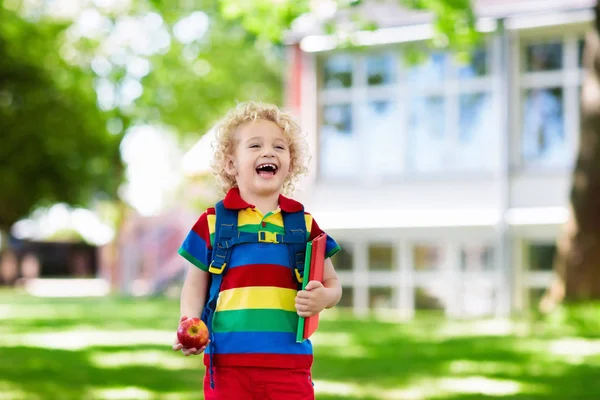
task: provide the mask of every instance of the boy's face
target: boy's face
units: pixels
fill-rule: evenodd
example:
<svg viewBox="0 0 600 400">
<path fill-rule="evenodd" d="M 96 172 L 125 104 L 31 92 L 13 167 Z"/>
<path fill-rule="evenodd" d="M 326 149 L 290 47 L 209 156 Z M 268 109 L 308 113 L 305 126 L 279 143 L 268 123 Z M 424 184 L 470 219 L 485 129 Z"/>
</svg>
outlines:
<svg viewBox="0 0 600 400">
<path fill-rule="evenodd" d="M 288 141 L 280 127 L 273 122 L 266 120 L 257 120 L 240 126 L 234 134 L 234 153 L 230 157 L 225 171 L 236 178 L 237 184 L 243 192 L 261 196 L 279 193 L 290 171 L 290 153 Z"/>
</svg>

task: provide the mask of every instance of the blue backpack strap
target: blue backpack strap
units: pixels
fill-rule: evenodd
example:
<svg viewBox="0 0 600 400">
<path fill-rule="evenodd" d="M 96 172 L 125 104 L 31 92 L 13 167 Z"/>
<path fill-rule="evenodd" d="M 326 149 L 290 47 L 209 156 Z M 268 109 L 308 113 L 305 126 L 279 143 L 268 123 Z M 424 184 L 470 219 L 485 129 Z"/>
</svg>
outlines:
<svg viewBox="0 0 600 400">
<path fill-rule="evenodd" d="M 221 200 L 215 206 L 216 221 L 215 226 L 215 234 L 211 262 L 209 266 L 210 280 L 208 299 L 203 310 L 201 319 L 203 320 L 209 329 L 209 334 L 211 342 L 209 345 L 209 361 L 210 386 L 214 389 L 213 368 L 213 356 L 215 352 L 215 345 L 213 324 L 215 311 L 223 276 L 226 271 L 231 255 L 231 251 L 232 247 L 227 242 L 237 236 L 238 211 L 225 208 Z"/>
<path fill-rule="evenodd" d="M 303 207 L 302 210 L 291 213 L 283 212 L 283 220 L 285 232 L 285 236 L 282 238 L 282 242 L 288 245 L 290 260 L 290 264 L 293 269 L 295 278 L 301 285 L 304 274 L 304 266 L 307 238 L 305 216 Z"/>
</svg>

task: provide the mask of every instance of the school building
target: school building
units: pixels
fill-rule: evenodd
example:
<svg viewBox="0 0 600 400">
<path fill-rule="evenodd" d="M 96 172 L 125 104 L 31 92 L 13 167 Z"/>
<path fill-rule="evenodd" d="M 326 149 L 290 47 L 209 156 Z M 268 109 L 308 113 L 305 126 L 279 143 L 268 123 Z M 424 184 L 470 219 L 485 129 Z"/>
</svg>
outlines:
<svg viewBox="0 0 600 400">
<path fill-rule="evenodd" d="M 535 304 L 551 280 L 555 240 L 567 218 L 571 173 L 578 143 L 580 93 L 583 76 L 581 60 L 585 33 L 592 27 L 594 0 L 475 0 L 477 27 L 486 36 L 483 45 L 474 51 L 470 64 L 462 65 L 442 51 L 427 51 L 427 62 L 416 65 L 406 63 L 405 52 L 433 36 L 430 15 L 401 9 L 397 1 L 364 3 L 361 15 L 378 23 L 377 31 L 354 32 L 353 41 L 363 48 L 359 51 L 345 48 L 322 30 L 317 16 L 299 18 L 289 36 L 286 105 L 298 114 L 313 152 L 311 172 L 296 195 L 324 229 L 338 240 L 344 249 L 334 260 L 344 287 L 343 304 L 363 313 L 372 310 L 396 310 L 409 317 L 418 309 L 438 309 L 453 317 L 500 315 L 521 311 Z"/>
</svg>

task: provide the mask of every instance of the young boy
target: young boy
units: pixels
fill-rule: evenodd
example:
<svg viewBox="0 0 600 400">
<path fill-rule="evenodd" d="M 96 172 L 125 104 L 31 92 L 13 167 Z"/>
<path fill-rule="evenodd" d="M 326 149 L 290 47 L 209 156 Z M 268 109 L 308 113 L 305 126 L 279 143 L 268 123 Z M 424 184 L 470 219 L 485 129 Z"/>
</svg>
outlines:
<svg viewBox="0 0 600 400">
<path fill-rule="evenodd" d="M 201 316 L 212 288 L 218 294 L 215 311 L 209 324 L 211 341 L 204 356 L 205 365 L 204 392 L 206 400 L 254 399 L 301 400 L 315 399 L 310 369 L 313 361 L 311 340 L 296 344 L 297 316 L 310 317 L 336 305 L 340 299 L 342 290 L 330 258 L 341 248 L 328 235 L 323 283 L 315 281 L 308 282 L 305 290 L 298 290 L 300 277 L 296 276 L 290 248 L 281 238 L 290 237 L 283 222 L 300 215 L 301 247 L 323 232 L 309 213 L 304 213 L 302 204 L 282 195 L 283 191 L 290 190 L 298 176 L 306 171 L 306 146 L 299 127 L 288 114 L 271 105 L 245 103 L 230 111 L 217 129 L 217 146 L 212 165 L 217 182 L 226 194 L 220 208 L 237 212 L 237 234 L 262 238 L 238 243 L 229 250 L 229 245 L 219 245 L 217 220 L 222 217 L 211 207 L 199 217 L 179 251 L 192 264 L 182 288 L 180 310 L 182 319 Z M 176 339 L 172 350 L 181 350 L 186 356 L 200 354 L 207 348 L 184 348 Z M 228 262 L 213 264 L 213 249 L 230 251 Z"/>
</svg>

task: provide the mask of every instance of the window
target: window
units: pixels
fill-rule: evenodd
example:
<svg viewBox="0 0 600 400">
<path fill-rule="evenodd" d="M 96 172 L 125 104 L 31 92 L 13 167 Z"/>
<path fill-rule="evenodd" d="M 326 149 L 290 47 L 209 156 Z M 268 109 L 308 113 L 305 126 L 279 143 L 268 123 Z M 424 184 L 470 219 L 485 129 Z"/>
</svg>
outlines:
<svg viewBox="0 0 600 400">
<path fill-rule="evenodd" d="M 424 62 L 416 65 L 402 65 L 402 47 L 392 50 L 379 50 L 363 53 L 325 55 L 322 61 L 322 79 L 320 95 L 321 111 L 320 145 L 319 152 L 320 177 L 329 180 L 343 179 L 380 180 L 392 180 L 407 174 L 437 174 L 449 171 L 491 170 L 493 157 L 489 157 L 494 131 L 498 125 L 495 121 L 496 109 L 493 105 L 489 50 L 485 47 L 474 51 L 470 63 L 459 64 L 448 54 L 437 52 L 430 53 Z"/>
<path fill-rule="evenodd" d="M 339 243 L 341 250 L 332 256 L 332 262 L 336 270 L 341 271 L 349 271 L 353 269 L 353 262 L 352 243 Z"/>
<path fill-rule="evenodd" d="M 413 248 L 414 267 L 416 271 L 439 271 L 445 268 L 444 251 L 442 246 L 428 245 L 415 245 Z"/>
<path fill-rule="evenodd" d="M 393 289 L 390 287 L 369 287 L 369 308 L 374 309 L 391 309 L 395 308 L 393 300 Z"/>
<path fill-rule="evenodd" d="M 494 269 L 494 247 L 477 245 L 463 245 L 461 249 L 460 260 L 461 270 L 465 272 L 475 272 L 490 271 Z"/>
<path fill-rule="evenodd" d="M 557 250 L 554 244 L 529 244 L 527 266 L 529 270 L 534 271 L 553 271 L 553 265 L 554 259 Z"/>
<path fill-rule="evenodd" d="M 349 178 L 356 177 L 360 170 L 361 165 L 358 161 L 360 153 L 360 144 L 356 139 L 356 135 L 353 128 L 352 115 L 352 105 L 349 104 L 327 105 L 323 110 L 323 121 L 320 138 L 320 155 L 319 162 L 321 175 L 328 178 Z"/>
<path fill-rule="evenodd" d="M 577 133 L 579 117 L 574 109 L 568 109 L 565 105 L 577 102 L 581 76 L 581 63 L 582 39 L 570 37 L 559 37 L 546 39 L 524 40 L 522 47 L 520 90 L 521 94 L 520 151 L 520 162 L 526 166 L 549 167 L 569 167 L 574 159 L 574 144 Z"/>
<path fill-rule="evenodd" d="M 352 65 L 353 61 L 350 56 L 342 55 L 338 55 L 328 58 L 324 65 L 324 88 L 348 88 L 352 86 L 352 81 L 353 75 L 352 71 L 353 67 Z"/>
<path fill-rule="evenodd" d="M 393 248 L 391 244 L 371 244 L 368 251 L 369 263 L 369 270 L 394 270 Z"/>
</svg>

